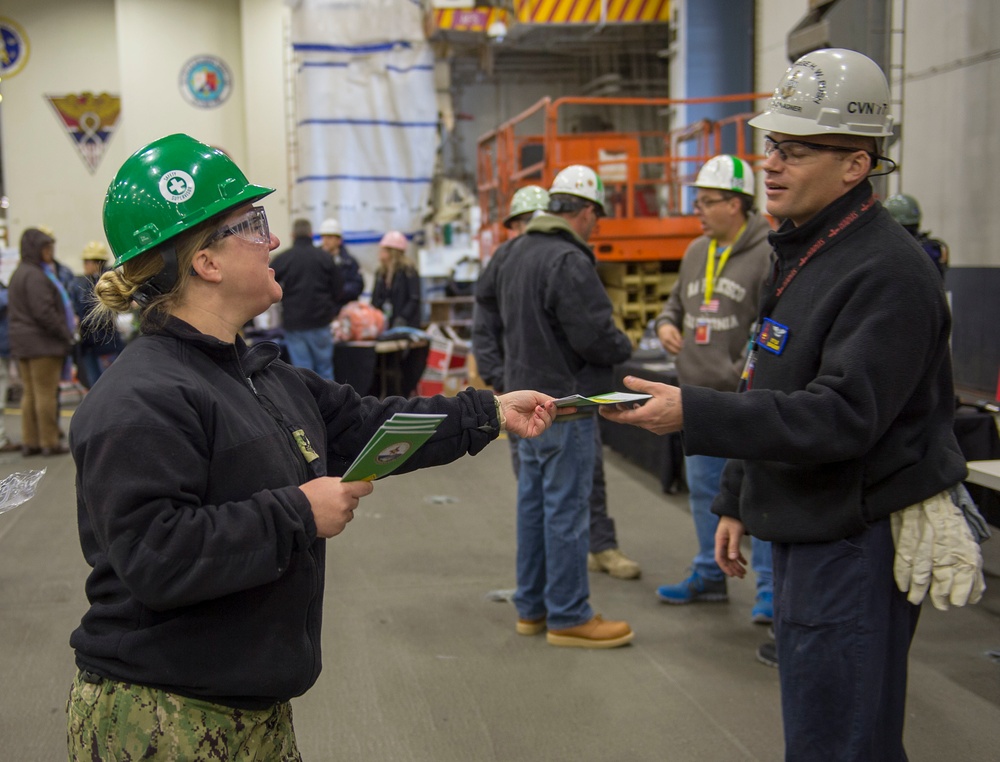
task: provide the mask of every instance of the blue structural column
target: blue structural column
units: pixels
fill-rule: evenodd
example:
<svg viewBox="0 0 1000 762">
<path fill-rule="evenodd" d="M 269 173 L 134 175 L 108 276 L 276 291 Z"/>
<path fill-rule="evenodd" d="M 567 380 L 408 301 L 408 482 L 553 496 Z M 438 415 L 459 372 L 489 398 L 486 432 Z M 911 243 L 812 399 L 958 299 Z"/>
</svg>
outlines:
<svg viewBox="0 0 1000 762">
<path fill-rule="evenodd" d="M 679 76 L 672 77 L 673 84 L 682 86 L 683 93 L 673 93 L 671 97 L 694 98 L 754 92 L 754 32 L 755 0 L 677 0 L 681 7 L 678 15 L 679 33 L 683 40 L 679 48 L 679 60 L 675 59 L 672 65 L 682 67 Z M 692 124 L 704 118 L 714 120 L 747 111 L 747 103 L 717 103 L 685 106 L 680 124 Z M 730 129 L 724 135 L 722 152 L 735 151 L 735 133 Z"/>
</svg>

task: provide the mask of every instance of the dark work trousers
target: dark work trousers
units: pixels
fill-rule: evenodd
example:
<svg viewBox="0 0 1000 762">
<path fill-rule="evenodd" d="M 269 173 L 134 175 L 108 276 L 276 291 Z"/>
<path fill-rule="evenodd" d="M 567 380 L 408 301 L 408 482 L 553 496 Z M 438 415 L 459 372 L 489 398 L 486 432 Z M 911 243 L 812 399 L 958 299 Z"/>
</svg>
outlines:
<svg viewBox="0 0 1000 762">
<path fill-rule="evenodd" d="M 906 762 L 902 740 L 904 720 L 908 653 L 920 612 L 897 588 L 893 576 L 894 545 L 888 519 L 883 519 L 855 536 L 829 543 L 773 543 L 776 637 L 787 762 Z"/>
<path fill-rule="evenodd" d="M 596 553 L 618 547 L 614 520 L 608 514 L 604 471 L 603 448 L 600 431 L 600 420 L 595 427 L 595 457 L 592 487 L 589 501 L 590 519 L 590 553 Z M 518 435 L 507 432 L 510 443 L 512 465 L 515 477 L 519 475 Z"/>
</svg>

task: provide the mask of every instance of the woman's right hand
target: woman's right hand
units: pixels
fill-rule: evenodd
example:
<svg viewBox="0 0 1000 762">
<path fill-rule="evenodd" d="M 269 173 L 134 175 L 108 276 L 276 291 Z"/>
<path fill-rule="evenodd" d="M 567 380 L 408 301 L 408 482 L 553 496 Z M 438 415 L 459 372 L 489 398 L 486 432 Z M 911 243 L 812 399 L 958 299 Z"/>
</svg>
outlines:
<svg viewBox="0 0 1000 762">
<path fill-rule="evenodd" d="M 341 533 L 354 516 L 354 511 L 358 506 L 360 498 L 371 494 L 374 488 L 373 483 L 364 481 L 344 482 L 338 477 L 320 477 L 299 486 L 310 502 L 317 531 L 317 536 L 323 538 L 331 538 Z"/>
</svg>

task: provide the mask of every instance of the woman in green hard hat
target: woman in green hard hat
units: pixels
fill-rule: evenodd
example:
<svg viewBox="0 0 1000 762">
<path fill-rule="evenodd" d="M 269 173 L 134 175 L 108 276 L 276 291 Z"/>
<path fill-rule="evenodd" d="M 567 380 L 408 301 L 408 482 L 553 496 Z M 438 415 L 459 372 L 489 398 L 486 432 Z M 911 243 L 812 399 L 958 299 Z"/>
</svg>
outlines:
<svg viewBox="0 0 1000 762">
<path fill-rule="evenodd" d="M 78 670 L 70 695 L 68 723 L 70 759 L 201 759 L 210 746 L 215 759 L 299 760 L 288 699 L 303 694 L 319 676 L 325 540 L 341 533 L 372 484 L 339 479 L 381 424 L 396 411 L 446 414 L 436 433 L 400 470 L 448 462 L 483 448 L 505 426 L 523 437 L 541 433 L 556 416 L 550 397 L 529 391 L 499 396 L 471 389 L 449 399 L 362 398 L 353 390 L 282 362 L 276 344 L 245 345 L 239 328 L 282 298 L 268 263 L 269 253 L 279 245 L 258 202 L 273 190 L 252 184 L 226 155 L 185 135 L 171 135 L 145 146 L 126 161 L 108 189 L 103 221 L 116 266 L 97 281 L 96 321 L 107 320 L 139 303 L 141 331 L 80 404 L 72 424 L 71 449 L 76 463 L 79 528 L 83 552 L 92 569 L 85 588 L 91 605 L 71 637 Z"/>
</svg>

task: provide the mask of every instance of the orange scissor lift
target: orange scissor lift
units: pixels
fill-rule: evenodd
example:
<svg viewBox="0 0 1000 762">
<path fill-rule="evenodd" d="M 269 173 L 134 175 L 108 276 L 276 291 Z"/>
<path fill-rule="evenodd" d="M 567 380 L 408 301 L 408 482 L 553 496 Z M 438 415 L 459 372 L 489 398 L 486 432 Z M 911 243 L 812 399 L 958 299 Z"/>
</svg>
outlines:
<svg viewBox="0 0 1000 762">
<path fill-rule="evenodd" d="M 697 217 L 685 209 L 684 185 L 693 182 L 702 164 L 715 155 L 726 151 L 755 164 L 763 158 L 752 153 L 750 130 L 746 123 L 758 110 L 757 103 L 771 94 L 745 94 L 706 98 L 686 99 L 611 97 L 580 97 L 546 98 L 479 138 L 477 148 L 477 190 L 482 222 L 478 234 L 481 255 L 486 262 L 508 233 L 501 223 L 517 188 L 533 184 L 548 188 L 559 171 L 573 164 L 586 164 L 597 171 L 604 183 L 608 216 L 601 219 L 590 241 L 622 326 L 636 342 L 649 318 L 655 316 L 672 286 L 678 265 L 689 243 L 702 233 Z M 704 119 L 672 131 L 589 131 L 579 130 L 573 115 L 599 114 L 610 122 L 633 124 L 658 121 L 665 112 L 682 105 L 745 103 L 740 113 L 718 120 Z"/>
</svg>

